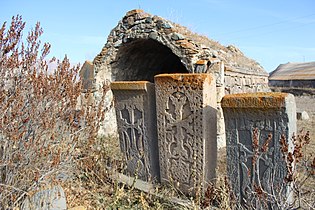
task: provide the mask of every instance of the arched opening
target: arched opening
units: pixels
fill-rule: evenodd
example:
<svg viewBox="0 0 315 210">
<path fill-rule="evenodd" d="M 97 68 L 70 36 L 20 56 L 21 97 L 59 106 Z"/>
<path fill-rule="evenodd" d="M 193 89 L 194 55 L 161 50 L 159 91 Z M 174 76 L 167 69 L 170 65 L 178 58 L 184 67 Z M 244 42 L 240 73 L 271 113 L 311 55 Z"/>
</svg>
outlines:
<svg viewBox="0 0 315 210">
<path fill-rule="evenodd" d="M 119 81 L 133 81 L 146 80 L 154 83 L 154 76 L 158 74 L 165 73 L 189 73 L 185 67 L 181 62 L 179 58 L 167 47 L 151 39 L 137 39 L 123 45 L 119 49 L 116 56 L 115 62 L 112 63 L 112 71 L 114 80 Z"/>
</svg>

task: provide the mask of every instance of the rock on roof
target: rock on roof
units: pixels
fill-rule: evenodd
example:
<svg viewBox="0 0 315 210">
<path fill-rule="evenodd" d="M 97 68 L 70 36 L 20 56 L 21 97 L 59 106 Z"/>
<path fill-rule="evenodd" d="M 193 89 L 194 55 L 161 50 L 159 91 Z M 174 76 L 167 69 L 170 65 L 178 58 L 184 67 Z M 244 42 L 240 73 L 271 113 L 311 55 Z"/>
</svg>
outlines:
<svg viewBox="0 0 315 210">
<path fill-rule="evenodd" d="M 288 63 L 279 65 L 274 71 L 270 73 L 269 80 L 315 80 L 315 62 L 305 62 L 301 63 Z"/>
</svg>

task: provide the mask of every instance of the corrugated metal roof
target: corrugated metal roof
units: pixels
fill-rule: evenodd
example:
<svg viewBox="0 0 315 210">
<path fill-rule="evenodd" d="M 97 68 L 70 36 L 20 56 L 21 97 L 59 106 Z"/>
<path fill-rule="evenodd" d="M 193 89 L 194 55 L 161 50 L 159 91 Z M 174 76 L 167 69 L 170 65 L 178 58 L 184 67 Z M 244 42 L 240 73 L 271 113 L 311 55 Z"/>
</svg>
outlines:
<svg viewBox="0 0 315 210">
<path fill-rule="evenodd" d="M 270 73 L 269 80 L 315 80 L 315 62 L 305 62 L 303 63 L 292 63 L 282 64 L 277 67 L 277 69 Z"/>
</svg>

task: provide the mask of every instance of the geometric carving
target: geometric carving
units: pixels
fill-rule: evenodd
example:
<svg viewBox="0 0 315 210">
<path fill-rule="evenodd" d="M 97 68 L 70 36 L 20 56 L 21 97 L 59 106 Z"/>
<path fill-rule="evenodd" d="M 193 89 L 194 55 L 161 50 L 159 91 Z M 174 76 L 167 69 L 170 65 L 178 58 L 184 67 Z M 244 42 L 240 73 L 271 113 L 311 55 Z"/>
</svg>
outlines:
<svg viewBox="0 0 315 210">
<path fill-rule="evenodd" d="M 276 200 L 290 202 L 292 189 L 290 189 L 290 184 L 284 181 L 287 174 L 287 167 L 281 151 L 280 139 L 284 134 L 289 148 L 289 152 L 293 152 L 294 148 L 291 136 L 296 132 L 295 101 L 293 95 L 284 93 L 249 93 L 245 94 L 238 94 L 228 95 L 223 98 L 222 103 L 226 127 L 227 155 L 227 172 L 235 195 L 243 207 L 263 209 L 269 208 L 273 209 L 273 204 Z M 263 199 L 257 199 L 258 196 L 263 196 Z"/>
<path fill-rule="evenodd" d="M 215 177 L 217 147 L 216 142 L 216 95 L 215 82 L 210 74 L 163 74 L 155 76 L 157 108 L 157 119 L 159 150 L 161 183 L 170 183 L 177 187 L 183 192 L 189 194 L 196 192 L 196 188 L 201 187 Z"/>
<path fill-rule="evenodd" d="M 141 179 L 147 181 L 154 179 L 159 182 L 159 169 L 158 146 L 157 140 L 156 119 L 155 97 L 154 86 L 153 84 L 146 81 L 138 81 L 136 82 L 112 82 L 111 85 L 115 101 L 115 106 L 117 125 L 121 150 L 123 153 L 126 161 L 127 171 L 128 175 L 134 176 L 137 175 Z"/>
</svg>

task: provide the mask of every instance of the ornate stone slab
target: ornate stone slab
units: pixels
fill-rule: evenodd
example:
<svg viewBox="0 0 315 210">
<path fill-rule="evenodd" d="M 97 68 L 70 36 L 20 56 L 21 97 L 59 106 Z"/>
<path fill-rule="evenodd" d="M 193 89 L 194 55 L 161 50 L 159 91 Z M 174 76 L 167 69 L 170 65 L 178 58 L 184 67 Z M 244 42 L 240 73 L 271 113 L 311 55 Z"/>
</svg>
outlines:
<svg viewBox="0 0 315 210">
<path fill-rule="evenodd" d="M 128 175 L 135 176 L 143 180 L 148 181 L 152 179 L 159 181 L 159 167 L 158 148 L 156 122 L 156 111 L 154 85 L 146 81 L 138 81 L 136 82 L 112 82 L 111 85 L 115 101 L 115 107 L 118 131 L 120 142 L 121 150 L 125 156 L 127 165 L 127 171 Z"/>
<path fill-rule="evenodd" d="M 216 140 L 217 127 L 216 100 L 216 92 L 215 79 L 209 74 L 162 74 L 155 76 L 157 108 L 157 118 L 161 181 L 163 184 L 168 183 L 172 184 L 186 194 L 194 194 L 198 188 L 203 188 L 215 175 L 217 149 Z"/>
<path fill-rule="evenodd" d="M 286 93 L 250 93 L 246 94 L 242 94 L 226 95 L 222 101 L 226 128 L 227 150 L 227 171 L 235 194 L 241 203 L 249 208 L 253 208 L 251 201 L 255 201 L 254 207 L 260 209 L 271 208 L 275 199 L 286 202 L 290 200 L 290 193 L 289 184 L 284 181 L 288 173 L 281 149 L 280 139 L 283 134 L 289 151 L 293 152 L 294 146 L 291 138 L 292 134 L 296 132 L 296 109 L 294 96 Z M 260 201 L 257 196 L 262 196 Z"/>
<path fill-rule="evenodd" d="M 44 210 L 42 209 L 51 210 L 65 210 L 67 209 L 66 196 L 64 191 L 62 187 L 58 185 L 57 185 L 50 188 L 36 192 L 34 195 L 27 197 L 26 198 L 23 202 L 21 206 L 21 210 Z"/>
</svg>

